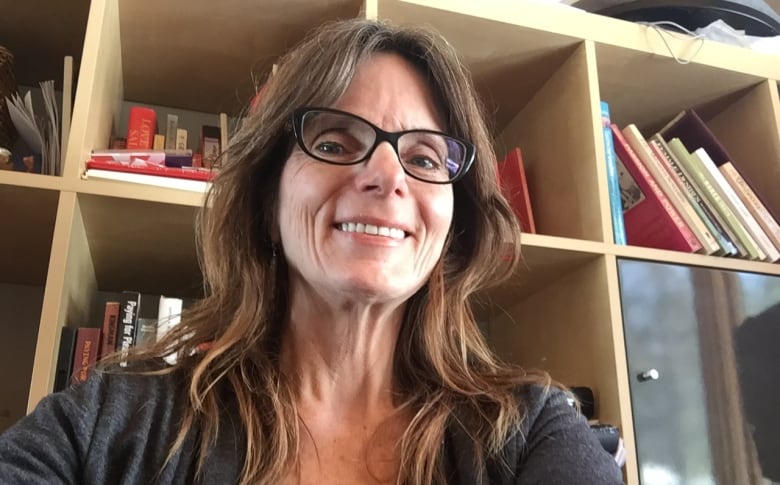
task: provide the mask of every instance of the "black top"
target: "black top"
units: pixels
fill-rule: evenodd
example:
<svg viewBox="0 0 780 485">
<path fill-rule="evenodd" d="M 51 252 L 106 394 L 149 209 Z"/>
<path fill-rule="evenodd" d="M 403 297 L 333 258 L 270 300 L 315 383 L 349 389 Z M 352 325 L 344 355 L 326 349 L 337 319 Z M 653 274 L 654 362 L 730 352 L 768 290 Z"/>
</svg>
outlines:
<svg viewBox="0 0 780 485">
<path fill-rule="evenodd" d="M 180 372 L 162 376 L 149 376 L 96 372 L 85 383 L 45 397 L 33 412 L 0 436 L 0 484 L 109 484 L 113 485 L 152 484 L 168 485 L 193 483 L 197 463 L 196 430 L 190 430 L 182 448 L 161 471 L 162 465 L 178 430 L 183 406 L 186 402 L 186 388 Z M 521 432 L 509 440 L 504 452 L 506 463 L 487 463 L 482 484 L 609 485 L 622 483 L 621 475 L 613 459 L 601 447 L 584 420 L 568 403 L 564 392 L 533 387 L 520 392 L 527 411 Z M 198 483 L 220 485 L 235 483 L 241 470 L 243 453 L 241 426 L 235 413 L 224 412 L 216 445 L 207 458 L 204 476 Z M 452 428 L 447 434 L 444 451 L 447 474 L 451 484 L 473 485 L 478 483 L 472 463 L 472 445 L 462 432 Z"/>
</svg>

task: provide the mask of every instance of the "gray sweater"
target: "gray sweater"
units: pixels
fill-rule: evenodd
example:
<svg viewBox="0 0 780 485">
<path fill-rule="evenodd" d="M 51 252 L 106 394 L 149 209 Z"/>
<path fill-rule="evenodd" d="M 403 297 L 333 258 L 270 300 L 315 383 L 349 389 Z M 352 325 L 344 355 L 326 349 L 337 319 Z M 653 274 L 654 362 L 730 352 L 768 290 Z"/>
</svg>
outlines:
<svg viewBox="0 0 780 485">
<path fill-rule="evenodd" d="M 148 484 L 170 485 L 195 483 L 194 475 L 197 459 L 197 430 L 190 430 L 182 448 L 165 467 L 161 468 L 179 426 L 182 407 L 187 399 L 182 375 L 151 376 L 94 372 L 87 382 L 45 397 L 33 412 L 0 436 L 0 484 L 109 484 L 113 485 Z M 610 485 L 622 483 L 621 475 L 612 458 L 602 449 L 585 422 L 568 404 L 563 392 L 532 387 L 521 392 L 527 412 L 522 431 L 507 442 L 504 455 L 510 467 L 495 463 L 487 463 L 483 484 Z M 220 485 L 235 483 L 242 465 L 243 450 L 241 426 L 233 412 L 224 412 L 216 445 L 209 453 L 203 478 L 196 483 Z M 447 432 L 443 457 L 450 484 L 478 484 L 472 462 L 472 449 L 469 441 L 462 432 L 452 429 Z"/>
</svg>

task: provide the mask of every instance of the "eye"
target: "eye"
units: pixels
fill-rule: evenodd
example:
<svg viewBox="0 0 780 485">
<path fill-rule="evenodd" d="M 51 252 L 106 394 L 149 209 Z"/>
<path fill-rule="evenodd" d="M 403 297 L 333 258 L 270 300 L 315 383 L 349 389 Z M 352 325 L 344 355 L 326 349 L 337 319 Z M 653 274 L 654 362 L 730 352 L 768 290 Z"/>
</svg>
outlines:
<svg viewBox="0 0 780 485">
<path fill-rule="evenodd" d="M 333 141 L 323 141 L 318 143 L 312 148 L 316 151 L 324 154 L 335 155 L 340 155 L 344 153 L 345 149 L 342 145 L 337 142 Z"/>
<path fill-rule="evenodd" d="M 425 155 L 416 155 L 411 157 L 407 158 L 406 163 L 408 166 L 412 166 L 421 169 L 425 171 L 439 171 L 442 165 L 438 160 Z"/>
</svg>

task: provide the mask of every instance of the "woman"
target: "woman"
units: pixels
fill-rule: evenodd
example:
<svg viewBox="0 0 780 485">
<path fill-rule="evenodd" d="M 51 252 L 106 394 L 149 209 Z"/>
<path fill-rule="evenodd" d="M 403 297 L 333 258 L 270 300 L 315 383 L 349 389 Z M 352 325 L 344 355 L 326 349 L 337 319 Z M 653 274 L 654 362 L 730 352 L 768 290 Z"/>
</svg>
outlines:
<svg viewBox="0 0 780 485">
<path fill-rule="evenodd" d="M 620 472 L 580 418 L 546 376 L 527 374 L 496 361 L 483 341 L 468 304 L 469 295 L 510 274 L 518 257 L 503 244 L 519 237 L 514 216 L 497 189 L 491 145 L 470 80 L 448 44 L 428 31 L 401 29 L 370 21 L 351 21 L 327 25 L 281 61 L 261 100 L 238 131 L 198 226 L 208 295 L 160 345 L 135 353 L 137 373 L 100 372 L 83 385 L 45 399 L 34 413 L 0 439 L 0 476 L 57 483 L 414 483 L 485 483 L 620 484 Z M 180 355 L 177 365 L 167 368 L 156 362 L 173 351 Z"/>
</svg>

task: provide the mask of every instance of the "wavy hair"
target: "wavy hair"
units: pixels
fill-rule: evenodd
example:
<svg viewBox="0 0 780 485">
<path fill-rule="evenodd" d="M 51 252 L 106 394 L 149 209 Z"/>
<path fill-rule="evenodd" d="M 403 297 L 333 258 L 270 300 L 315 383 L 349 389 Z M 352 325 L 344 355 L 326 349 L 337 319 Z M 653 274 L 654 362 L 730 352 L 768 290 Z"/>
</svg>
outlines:
<svg viewBox="0 0 780 485">
<path fill-rule="evenodd" d="M 476 469 L 499 457 L 502 447 L 521 425 L 524 410 L 517 396 L 518 385 L 533 383 L 550 384 L 546 374 L 527 374 L 494 358 L 478 327 L 469 302 L 473 294 L 512 275 L 519 258 L 519 228 L 514 215 L 497 187 L 495 157 L 482 109 L 470 77 L 450 44 L 430 29 L 400 27 L 374 20 L 349 20 L 326 24 L 308 36 L 300 45 L 280 59 L 277 72 L 265 85 L 262 100 L 248 113 L 227 149 L 219 174 L 198 217 L 199 254 L 205 279 L 205 297 L 183 316 L 182 323 L 153 347 L 138 350 L 132 357 L 140 360 L 178 353 L 179 363 L 160 372 L 183 371 L 187 377 L 188 402 L 178 438 L 171 448 L 169 458 L 179 449 L 191 425 L 200 426 L 199 470 L 220 428 L 220 410 L 226 400 L 235 401 L 244 431 L 245 456 L 239 484 L 274 484 L 297 467 L 301 433 L 293 389 L 279 368 L 280 339 L 288 308 L 287 265 L 278 250 L 278 201 L 280 174 L 293 145 L 289 119 L 296 106 L 331 106 L 347 88 L 359 64 L 376 53 L 391 52 L 402 56 L 421 72 L 436 97 L 449 133 L 475 142 L 476 160 L 467 176 L 454 184 L 454 214 L 446 245 L 426 284 L 407 302 L 394 359 L 395 378 L 400 385 L 401 407 L 413 416 L 401 438 L 398 483 L 424 484 L 445 482 L 443 445 L 447 432 L 455 426 L 474 443 Z"/>
</svg>

